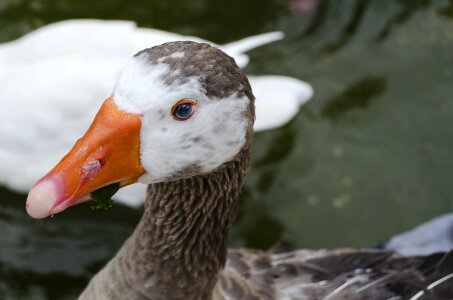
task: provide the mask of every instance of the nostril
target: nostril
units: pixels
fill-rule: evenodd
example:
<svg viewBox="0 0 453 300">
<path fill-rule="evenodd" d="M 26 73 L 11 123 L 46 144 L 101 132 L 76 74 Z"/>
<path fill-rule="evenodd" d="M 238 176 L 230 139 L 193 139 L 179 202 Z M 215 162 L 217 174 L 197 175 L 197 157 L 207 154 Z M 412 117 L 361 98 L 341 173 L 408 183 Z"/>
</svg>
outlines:
<svg viewBox="0 0 453 300">
<path fill-rule="evenodd" d="M 101 160 L 94 159 L 85 163 L 82 168 L 82 174 L 83 178 L 88 179 L 92 178 L 98 175 L 101 170 L 103 163 Z"/>
</svg>

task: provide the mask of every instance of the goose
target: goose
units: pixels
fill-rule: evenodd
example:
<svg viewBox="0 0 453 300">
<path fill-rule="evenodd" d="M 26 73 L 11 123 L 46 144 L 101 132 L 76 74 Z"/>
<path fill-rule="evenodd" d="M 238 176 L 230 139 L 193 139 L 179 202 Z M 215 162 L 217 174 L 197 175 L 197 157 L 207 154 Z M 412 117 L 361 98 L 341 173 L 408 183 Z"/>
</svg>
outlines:
<svg viewBox="0 0 453 300">
<path fill-rule="evenodd" d="M 394 236 L 387 240 L 376 245 L 377 248 L 390 250 L 404 256 L 429 255 L 438 252 L 446 252 L 453 248 L 453 213 L 449 213 L 437 217 L 424 223 L 419 225 L 412 229 Z"/>
<path fill-rule="evenodd" d="M 166 43 L 140 51 L 127 62 L 119 76 L 111 96 L 104 101 L 88 130 L 55 167 L 35 184 L 28 194 L 25 208 L 32 218 L 44 218 L 61 212 L 73 205 L 88 201 L 94 193 L 114 190 L 137 181 L 147 185 L 147 195 L 143 215 L 134 231 L 112 259 L 91 280 L 78 299 L 178 299 L 193 300 L 248 299 L 326 299 L 451 299 L 453 295 L 453 252 L 425 256 L 403 257 L 389 251 L 366 249 L 299 250 L 289 251 L 281 247 L 268 251 L 245 249 L 227 250 L 228 231 L 234 219 L 239 194 L 249 168 L 253 135 L 254 109 L 254 97 L 249 82 L 232 58 L 219 49 L 204 43 L 182 41 Z"/>
<path fill-rule="evenodd" d="M 181 35 L 149 28 L 138 28 L 134 22 L 126 21 L 81 20 L 66 20 L 42 27 L 16 40 L 0 45 L 0 102 L 3 108 L 0 113 L 0 183 L 18 192 L 26 192 L 43 173 L 56 163 L 58 158 L 69 150 L 74 139 L 81 135 L 92 119 L 101 103 L 100 99 L 109 94 L 118 72 L 130 56 L 144 48 L 176 40 L 190 40 L 215 44 L 197 37 Z M 302 105 L 312 97 L 313 91 L 309 84 L 292 77 L 273 75 L 250 76 L 251 83 L 259 100 L 255 130 L 260 131 L 276 128 L 285 124 L 294 117 Z M 219 47 L 235 59 L 239 67 L 245 67 L 249 60 L 245 52 L 254 48 L 283 38 L 282 32 L 270 32 L 226 44 Z M 129 206 L 138 207 L 144 203 L 145 188 L 141 185 L 131 185 L 119 192 L 115 197 L 119 202 Z M 282 103 L 277 107 L 273 105 L 273 98 L 277 92 Z M 21 168 L 15 166 L 25 163 L 27 167 Z M 23 83 L 27 81 L 27 87 L 23 88 Z"/>
</svg>

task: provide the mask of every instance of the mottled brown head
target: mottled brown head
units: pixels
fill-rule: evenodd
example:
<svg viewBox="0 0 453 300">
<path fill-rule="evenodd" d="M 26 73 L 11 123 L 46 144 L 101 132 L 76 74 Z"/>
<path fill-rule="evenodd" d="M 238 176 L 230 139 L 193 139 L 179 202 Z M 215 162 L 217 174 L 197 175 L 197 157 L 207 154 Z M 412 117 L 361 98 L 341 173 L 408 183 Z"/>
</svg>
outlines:
<svg viewBox="0 0 453 300">
<path fill-rule="evenodd" d="M 230 96 L 235 93 L 241 97 L 245 95 L 251 99 L 253 99 L 251 88 L 247 79 L 236 64 L 233 58 L 229 56 L 222 51 L 205 43 L 199 43 L 188 41 L 167 43 L 140 51 L 134 56 L 145 56 L 149 63 L 155 65 L 165 62 L 169 67 L 169 73 L 165 75 L 163 79 L 168 85 L 186 83 L 191 77 L 197 77 L 202 83 L 208 97 L 213 98 L 225 98 Z"/>
<path fill-rule="evenodd" d="M 250 143 L 254 118 L 254 99 L 248 80 L 232 58 L 219 49 L 203 43 L 185 41 L 167 43 L 144 50 L 136 54 L 123 70 L 117 83 L 113 96 L 116 104 L 127 112 L 143 115 L 141 134 L 141 161 L 147 173 L 140 179 L 146 183 L 150 183 L 183 178 L 210 172 L 235 157 L 245 145 Z M 178 111 L 179 103 L 189 103 L 191 107 L 183 106 L 184 112 L 190 110 L 189 115 L 175 115 Z"/>
</svg>

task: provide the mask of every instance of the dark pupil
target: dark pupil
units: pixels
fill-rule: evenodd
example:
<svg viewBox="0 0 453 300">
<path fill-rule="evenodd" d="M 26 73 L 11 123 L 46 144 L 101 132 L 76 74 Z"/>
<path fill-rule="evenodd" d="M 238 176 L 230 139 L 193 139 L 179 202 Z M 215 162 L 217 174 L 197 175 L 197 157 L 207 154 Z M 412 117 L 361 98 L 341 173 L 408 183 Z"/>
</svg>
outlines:
<svg viewBox="0 0 453 300">
<path fill-rule="evenodd" d="M 176 107 L 175 114 L 176 117 L 182 119 L 188 118 L 191 115 L 192 111 L 192 104 L 188 103 L 184 103 L 186 104 L 182 104 Z"/>
</svg>

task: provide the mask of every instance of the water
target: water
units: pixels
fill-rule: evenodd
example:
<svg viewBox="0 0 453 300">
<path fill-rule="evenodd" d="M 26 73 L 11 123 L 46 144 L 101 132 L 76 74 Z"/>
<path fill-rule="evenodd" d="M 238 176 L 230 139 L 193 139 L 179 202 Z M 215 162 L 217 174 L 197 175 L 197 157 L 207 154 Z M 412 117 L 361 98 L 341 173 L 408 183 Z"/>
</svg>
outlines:
<svg viewBox="0 0 453 300">
<path fill-rule="evenodd" d="M 249 74 L 281 74 L 300 78 L 313 84 L 316 96 L 291 123 L 280 129 L 257 134 L 255 140 L 253 167 L 242 195 L 240 212 L 231 236 L 231 245 L 264 248 L 283 238 L 296 247 L 368 246 L 432 217 L 453 210 L 453 58 L 453 1 L 353 0 L 329 1 L 237 0 L 220 3 L 206 0 L 188 1 L 155 1 L 133 0 L 125 2 L 101 1 L 1 0 L 0 5 L 0 42 L 6 42 L 47 23 L 69 18 L 133 19 L 140 25 L 198 36 L 221 43 L 265 31 L 282 30 L 286 33 L 286 40 L 251 51 L 251 63 L 245 71 Z M 74 299 L 91 276 L 111 257 L 133 229 L 140 216 L 140 211 L 118 205 L 107 211 L 92 211 L 84 204 L 47 220 L 35 221 L 26 215 L 24 209 L 25 197 L 0 188 L 0 299 Z M 286 7 L 301 8 L 318 4 L 314 13 L 290 12 Z"/>
</svg>

